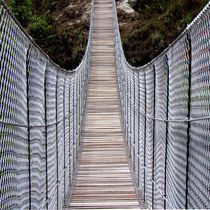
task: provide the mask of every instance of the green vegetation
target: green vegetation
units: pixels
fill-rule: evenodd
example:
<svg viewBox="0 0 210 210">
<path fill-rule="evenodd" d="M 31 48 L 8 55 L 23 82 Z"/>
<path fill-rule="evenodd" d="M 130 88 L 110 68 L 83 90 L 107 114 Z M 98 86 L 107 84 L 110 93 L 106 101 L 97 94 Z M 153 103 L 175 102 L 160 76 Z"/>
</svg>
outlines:
<svg viewBox="0 0 210 210">
<path fill-rule="evenodd" d="M 57 63 L 62 67 L 68 69 L 72 69 L 79 65 L 85 51 L 88 36 L 89 24 L 89 18 L 81 18 L 87 11 L 87 6 L 91 0 L 8 0 L 10 9 L 39 46 Z M 136 10 L 135 14 L 128 14 L 119 9 L 118 13 L 122 42 L 126 57 L 129 63 L 135 66 L 140 66 L 148 62 L 159 54 L 176 38 L 201 10 L 208 2 L 208 0 L 137 0 L 137 4 L 132 7 Z"/>
<path fill-rule="evenodd" d="M 19 21 L 23 26 L 27 26 L 30 21 L 32 14 L 31 0 L 23 0 L 25 1 L 19 0 L 11 0 L 9 4 L 9 6 L 11 9 L 13 13 Z"/>
<path fill-rule="evenodd" d="M 184 29 L 194 18 L 208 2 L 208 0 L 142 0 L 138 0 L 135 6 L 133 7 L 136 11 L 135 15 L 126 14 L 122 11 L 118 11 L 119 15 L 120 28 L 124 51 L 128 62 L 135 66 L 139 66 L 143 65 L 151 60 L 163 51 Z"/>
<path fill-rule="evenodd" d="M 10 0 L 8 3 L 9 7 L 15 16 L 25 29 L 39 46 L 57 63 L 62 67 L 66 69 L 73 69 L 77 67 L 81 61 L 85 51 L 86 47 L 87 40 L 89 27 L 89 21 L 88 17 L 84 22 L 77 23 L 80 14 L 76 17 L 71 16 L 70 18 L 65 9 L 71 2 L 77 4 L 78 1 L 74 0 L 53 0 L 55 1 L 47 0 Z M 82 0 L 86 5 L 89 1 Z M 70 26 L 67 26 L 69 22 L 74 23 Z M 77 10 L 76 6 L 73 11 Z M 60 15 L 60 19 L 56 18 Z"/>
</svg>

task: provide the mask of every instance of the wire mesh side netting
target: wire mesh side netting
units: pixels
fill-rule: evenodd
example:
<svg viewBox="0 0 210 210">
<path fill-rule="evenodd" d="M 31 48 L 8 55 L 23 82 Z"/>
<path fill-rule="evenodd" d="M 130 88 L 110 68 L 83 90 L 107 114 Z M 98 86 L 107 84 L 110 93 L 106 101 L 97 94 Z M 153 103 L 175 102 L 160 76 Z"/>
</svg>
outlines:
<svg viewBox="0 0 210 210">
<path fill-rule="evenodd" d="M 177 39 L 159 56 L 143 67 L 136 68 L 129 65 L 126 60 L 123 51 L 119 30 L 115 1 L 113 0 L 114 14 L 115 38 L 116 62 L 121 103 L 122 115 L 126 138 L 135 174 L 137 175 L 138 183 L 137 188 L 150 208 L 210 208 L 210 140 L 210 73 L 210 35 L 209 31 L 210 21 L 210 3 L 208 3 L 204 9 Z M 133 157 L 137 150 L 138 158 Z M 138 130 L 135 129 L 138 124 Z"/>
<path fill-rule="evenodd" d="M 80 148 L 80 138 L 83 116 L 84 116 L 85 104 L 90 66 L 90 54 L 92 30 L 92 24 L 94 12 L 92 11 L 89 36 L 86 52 L 81 63 L 78 68 L 71 72 L 62 69 L 51 61 L 49 57 L 33 42 L 7 8 L 3 1 L 0 1 L 0 113 L 0 209 L 61 209 L 66 203 L 70 197 L 71 191 L 74 185 L 74 181 L 76 172 L 78 155 Z"/>
</svg>

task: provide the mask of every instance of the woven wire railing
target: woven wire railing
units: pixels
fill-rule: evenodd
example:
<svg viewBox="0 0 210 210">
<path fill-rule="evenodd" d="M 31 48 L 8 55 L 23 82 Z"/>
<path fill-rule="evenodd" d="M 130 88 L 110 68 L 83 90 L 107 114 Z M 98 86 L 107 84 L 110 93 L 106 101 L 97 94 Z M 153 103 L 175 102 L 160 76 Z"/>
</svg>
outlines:
<svg viewBox="0 0 210 210">
<path fill-rule="evenodd" d="M 136 175 L 137 188 L 142 195 L 150 208 L 173 208 L 177 209 L 186 208 L 210 208 L 210 2 L 197 17 L 175 41 L 159 56 L 143 67 L 137 68 L 131 67 L 127 62 L 124 55 L 119 30 L 115 0 L 113 0 L 116 56 L 116 62 L 122 113 L 125 135 L 129 149 L 133 170 Z"/>
<path fill-rule="evenodd" d="M 62 69 L 51 61 L 47 55 L 39 48 L 25 32 L 7 8 L 2 0 L 0 6 L 0 118 L 0 209 L 61 209 L 70 195 L 73 187 L 80 147 L 80 137 L 87 94 L 87 89 L 90 67 L 90 55 L 92 31 L 92 24 L 94 12 L 94 0 L 92 3 L 92 12 L 90 24 L 89 39 L 86 51 L 82 61 L 78 68 L 70 72 Z"/>
</svg>

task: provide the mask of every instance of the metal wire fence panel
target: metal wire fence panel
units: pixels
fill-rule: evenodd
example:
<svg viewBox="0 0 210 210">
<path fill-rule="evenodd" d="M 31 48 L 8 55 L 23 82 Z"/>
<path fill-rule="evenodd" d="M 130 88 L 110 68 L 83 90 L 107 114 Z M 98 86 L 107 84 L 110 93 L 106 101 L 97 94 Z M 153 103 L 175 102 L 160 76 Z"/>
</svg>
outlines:
<svg viewBox="0 0 210 210">
<path fill-rule="evenodd" d="M 79 83 L 79 99 L 78 97 L 79 101 L 79 108 L 80 106 L 79 111 L 79 117 L 78 115 L 79 119 L 79 134 L 81 131 L 81 122 L 82 124 L 81 118 L 82 120 L 81 116 L 83 107 L 82 104 L 83 94 L 81 90 L 82 86 L 82 82 L 83 72 L 84 66 L 83 66 L 80 72 Z M 80 143 L 79 144 L 80 146 Z"/>
<path fill-rule="evenodd" d="M 145 196 L 148 203 L 148 205 L 152 207 L 152 183 L 151 178 L 152 178 L 153 154 L 153 142 L 154 138 L 153 133 L 153 129 L 154 123 L 152 119 L 147 119 L 146 122 L 146 134 L 145 151 L 146 149 L 145 156 L 145 163 L 146 169 L 145 167 L 146 173 L 145 192 Z M 153 66 L 149 66 L 145 69 L 146 89 L 146 102 L 145 100 L 146 106 L 146 113 L 147 113 L 152 116 L 154 115 L 154 70 Z"/>
<path fill-rule="evenodd" d="M 85 107 L 86 94 L 90 64 L 90 57 L 93 17 L 92 12 L 88 44 L 85 55 L 81 63 L 78 68 L 70 72 L 60 68 L 33 42 L 30 36 L 26 34 L 21 26 L 9 11 L 2 0 L 0 2 L 0 114 L 0 209 L 61 209 L 65 203 L 67 197 L 68 199 L 74 185 L 77 165 L 77 156 Z M 92 11 L 94 11 L 94 0 L 93 0 Z"/>
<path fill-rule="evenodd" d="M 77 136 L 76 130 L 77 128 L 76 129 L 77 122 L 76 118 L 77 116 L 76 99 L 76 77 L 73 81 L 73 108 L 74 106 L 73 111 L 73 169 L 77 168 L 76 167 L 77 150 L 76 136 Z M 77 78 L 77 75 L 76 76 Z"/>
<path fill-rule="evenodd" d="M 191 54 L 192 58 L 191 79 L 191 91 L 190 116 L 193 118 L 208 116 L 210 115 L 210 56 L 210 41 L 209 25 L 210 19 L 210 11 L 206 10 L 204 14 L 195 24 L 192 28 L 190 33 L 191 39 L 191 47 L 192 45 Z M 205 209 L 210 208 L 210 153 L 210 120 L 195 122 L 190 123 L 189 159 L 188 202 L 188 208 L 200 208 Z"/>
<path fill-rule="evenodd" d="M 0 115 L 0 120 L 9 123 L 27 124 L 27 116 L 26 114 L 27 110 L 26 81 L 26 56 L 29 43 L 25 35 L 19 29 L 15 22 L 10 18 L 5 9 L 1 7 L 0 40 Z M 28 139 L 27 141 L 28 134 L 26 128 L 20 128 L 1 124 L 0 127 L 0 175 L 1 184 L 0 191 L 0 209 L 23 208 L 27 208 L 29 201 L 28 165 L 29 167 L 28 158 Z"/>
<path fill-rule="evenodd" d="M 76 89 L 76 155 L 77 153 L 76 157 L 78 157 L 79 147 L 79 141 L 80 125 L 80 121 L 79 117 L 80 111 L 80 106 L 79 108 L 80 104 L 80 80 L 81 72 L 80 70 L 77 74 Z"/>
<path fill-rule="evenodd" d="M 140 119 L 139 120 L 139 149 L 138 147 L 139 155 L 139 185 L 140 189 L 144 192 L 144 197 L 145 195 L 145 168 L 144 170 L 145 162 L 145 153 L 146 149 L 145 144 L 146 140 L 145 136 L 146 134 L 145 130 L 146 124 L 146 120 L 145 116 L 141 115 L 140 112 L 145 113 L 146 106 L 145 102 L 146 96 L 145 92 L 146 88 L 145 72 L 141 71 L 140 73 L 139 71 L 139 108 L 139 112 L 138 114 Z"/>
<path fill-rule="evenodd" d="M 138 100 L 139 93 L 138 76 L 139 76 L 137 72 L 134 72 L 134 111 L 134 121 L 133 119 L 134 127 L 133 131 L 134 133 L 133 139 L 134 147 L 134 169 L 135 173 L 139 174 L 138 157 L 139 153 L 138 148 L 139 148 L 138 143 L 138 138 L 139 136 L 138 129 L 139 131 L 138 126 L 139 121 L 138 114 L 139 98 Z"/>
<path fill-rule="evenodd" d="M 43 125 L 45 122 L 44 115 L 45 117 L 44 109 L 45 111 L 44 102 L 44 86 L 46 65 L 47 61 L 45 57 L 32 45 L 31 46 L 28 51 L 27 62 L 27 81 L 28 91 L 27 96 L 28 100 L 29 126 L 38 125 Z M 45 193 L 46 195 L 46 189 L 45 185 L 46 179 L 46 165 L 45 142 L 45 127 L 39 128 L 29 129 L 30 157 L 31 183 L 31 208 L 36 209 L 41 209 L 45 208 L 46 200 Z"/>
<path fill-rule="evenodd" d="M 135 93 L 134 86 L 135 85 L 134 82 L 134 72 L 132 71 L 130 75 L 130 145 L 131 157 L 133 165 L 134 165 L 134 160 L 135 156 L 134 151 L 135 153 L 134 137 L 135 133 L 134 135 L 134 125 L 135 127 L 134 122 L 135 112 L 134 101 L 134 97 Z"/>
<path fill-rule="evenodd" d="M 170 202 L 176 208 L 182 208 L 185 204 L 186 167 L 187 141 L 188 136 L 187 131 L 187 123 L 174 123 L 169 125 L 168 136 L 168 148 L 166 172 L 166 178 L 167 180 L 166 185 L 167 197 Z M 184 119 L 188 117 L 188 101 L 189 79 L 189 58 L 188 51 L 189 45 L 186 36 L 184 36 L 171 47 L 168 53 L 169 75 L 169 119 Z M 171 207 L 167 206 L 169 208 Z"/>
<path fill-rule="evenodd" d="M 165 149 L 166 143 L 167 133 L 166 129 L 167 127 L 165 122 L 161 122 L 157 121 L 155 123 L 155 128 L 154 151 L 154 180 L 156 184 L 154 187 L 154 199 L 153 201 L 156 208 L 160 209 L 164 207 L 164 200 L 162 196 L 163 194 L 164 196 L 164 188 L 165 160 Z M 155 63 L 156 79 L 156 92 L 155 113 L 155 117 L 160 118 L 166 119 L 167 117 L 167 101 L 168 95 L 167 91 L 168 87 L 168 68 L 167 61 L 165 56 L 161 56 Z"/>
<path fill-rule="evenodd" d="M 128 143 L 130 154 L 131 159 L 133 157 L 131 156 L 132 150 L 132 144 L 131 144 L 132 142 L 131 137 L 132 139 L 131 132 L 131 125 L 132 127 L 131 118 L 132 114 L 131 109 L 132 104 L 130 103 L 132 103 L 131 98 L 131 85 L 132 71 L 128 71 L 128 73 L 127 78 L 128 76 L 127 85 L 127 91 L 129 94 L 128 93 L 127 104 L 127 127 Z"/>
<path fill-rule="evenodd" d="M 64 124 L 64 149 L 63 153 L 64 157 L 64 161 L 63 165 L 64 169 L 64 196 L 66 195 L 69 190 L 70 184 L 69 186 L 70 176 L 70 137 L 70 117 L 69 119 L 70 113 L 70 77 L 66 77 L 65 79 L 64 88 L 64 99 L 63 97 L 64 103 L 64 108 L 63 112 L 65 117 Z M 65 201 L 67 199 L 69 199 L 64 197 Z"/>
<path fill-rule="evenodd" d="M 57 181 L 56 160 L 56 123 L 55 125 L 48 127 L 47 128 L 47 166 L 48 172 L 47 176 L 48 184 L 48 208 L 51 209 L 56 209 L 57 201 L 57 192 L 56 194 L 57 186 Z M 56 79 L 57 73 L 55 68 L 52 64 L 48 63 L 46 70 L 46 104 L 47 120 L 47 124 L 51 124 L 55 122 L 56 120 Z"/>
<path fill-rule="evenodd" d="M 64 146 L 64 141 L 63 143 L 64 135 L 64 115 L 63 111 L 64 105 L 63 103 L 64 99 L 63 100 L 64 92 L 64 79 L 63 74 L 62 76 L 60 72 L 58 72 L 57 79 L 57 121 L 61 123 L 58 123 L 57 126 L 57 179 L 58 201 L 58 209 L 60 209 L 62 208 L 61 203 L 62 205 L 63 193 L 63 177 L 64 173 L 63 168 L 64 154 L 63 156 Z"/>
<path fill-rule="evenodd" d="M 73 154 L 74 148 L 73 149 L 74 135 L 74 120 L 73 113 L 74 109 L 73 98 L 73 78 L 70 78 L 70 143 L 69 141 L 70 145 L 69 146 L 70 154 L 69 158 L 70 162 L 70 187 L 73 183 L 73 177 L 74 165 L 73 158 L 74 152 Z"/>
<path fill-rule="evenodd" d="M 130 144 L 129 139 L 130 139 L 129 134 L 129 125 L 130 127 L 129 122 L 129 111 L 130 97 L 127 93 L 126 96 L 126 102 L 125 100 L 126 105 L 125 103 L 126 109 L 126 114 L 125 118 L 126 124 L 126 128 L 125 126 L 126 132 L 125 130 L 126 134 L 126 138 L 128 147 L 130 148 Z M 129 80 L 128 71 L 126 71 L 126 93 L 130 92 L 129 91 Z"/>
<path fill-rule="evenodd" d="M 126 96 L 127 89 L 127 85 L 126 87 L 127 81 L 126 72 L 122 72 L 123 78 L 122 76 L 123 80 L 122 79 L 123 83 L 122 82 L 123 91 L 121 93 L 123 100 L 121 104 L 122 107 L 123 105 L 123 110 L 124 122 L 124 126 L 126 129 L 127 119 L 127 94 Z"/>
<path fill-rule="evenodd" d="M 210 52 L 209 50 L 210 2 L 197 17 L 175 41 L 159 56 L 149 63 L 142 67 L 136 68 L 129 65 L 126 60 L 123 51 L 119 30 L 115 0 L 113 0 L 114 29 L 115 35 L 116 62 L 121 104 L 122 114 L 124 122 L 125 135 L 136 172 L 136 158 L 132 157 L 139 151 L 138 160 L 138 190 L 143 193 L 145 200 L 150 208 L 210 208 L 210 198 L 209 189 L 210 178 L 209 174 L 210 166 L 209 156 L 210 152 L 209 133 L 210 104 L 209 89 L 210 85 L 209 80 L 209 62 Z M 138 81 L 135 76 L 136 72 L 138 73 Z M 134 129 L 138 123 L 138 130 Z M 138 135 L 138 143 L 135 142 Z"/>
</svg>

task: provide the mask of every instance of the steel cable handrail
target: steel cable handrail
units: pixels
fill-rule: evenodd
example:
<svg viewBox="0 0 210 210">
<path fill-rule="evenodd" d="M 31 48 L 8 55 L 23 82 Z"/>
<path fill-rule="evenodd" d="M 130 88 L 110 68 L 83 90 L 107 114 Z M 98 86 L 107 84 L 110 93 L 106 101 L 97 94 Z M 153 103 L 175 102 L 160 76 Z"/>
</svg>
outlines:
<svg viewBox="0 0 210 210">
<path fill-rule="evenodd" d="M 65 117 L 60 120 L 56 122 L 51 123 L 44 125 L 25 125 L 12 123 L 6 122 L 4 122 L 0 120 L 0 124 L 8 126 L 21 127 L 19 128 L 23 127 L 21 128 L 27 128 L 31 129 L 40 128 L 50 127 L 58 124 L 62 122 L 67 119 L 68 119 L 69 116 L 67 116 Z"/>
<path fill-rule="evenodd" d="M 30 125 L 32 126 L 28 125 L 17 124 L 13 123 L 5 122 L 0 121 L 0 124 L 8 126 L 11 126 L 23 128 L 27 128 L 31 129 L 40 128 L 50 127 L 58 124 L 67 119 L 69 117 L 67 117 L 63 118 L 63 119 L 56 122 L 45 125 Z"/>
<path fill-rule="evenodd" d="M 147 114 L 146 114 L 140 110 L 136 108 L 135 104 L 131 103 L 132 106 L 135 107 L 136 111 L 140 113 L 142 115 L 152 120 L 163 122 L 168 123 L 186 123 L 200 121 L 209 120 L 210 118 L 210 116 L 203 117 L 193 118 L 187 119 L 189 118 L 183 119 L 167 119 L 155 117 L 151 116 Z"/>
</svg>

